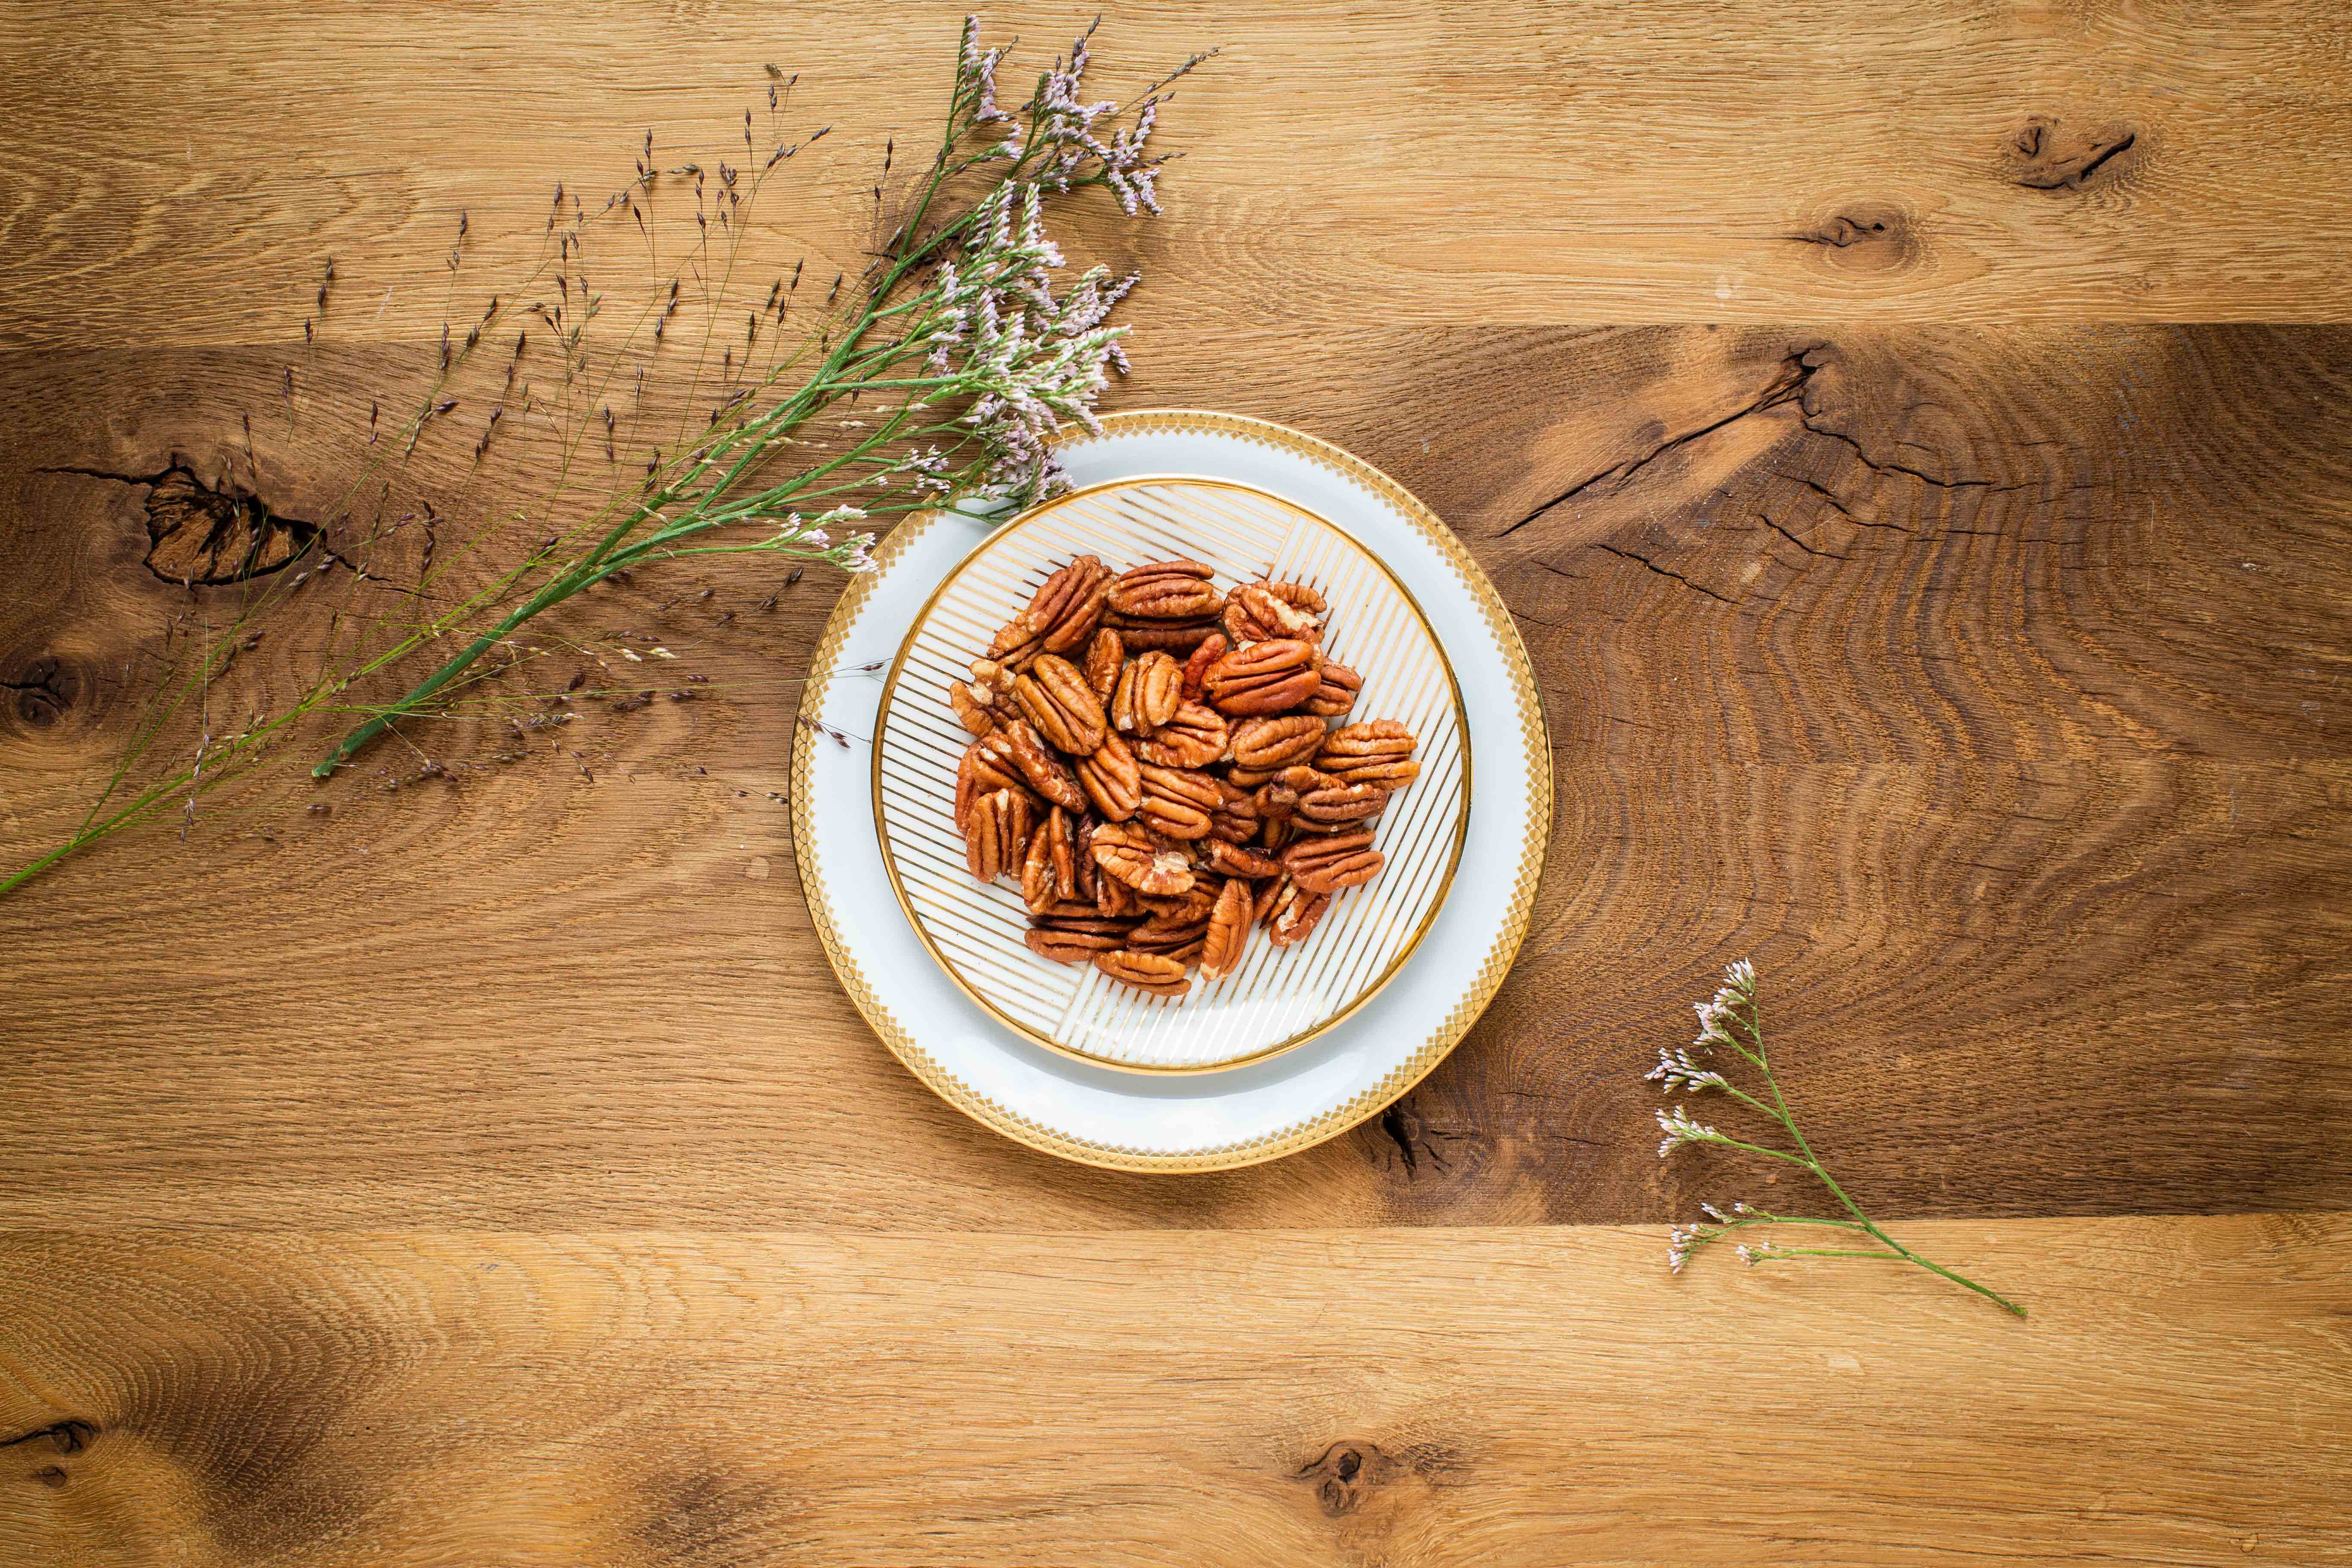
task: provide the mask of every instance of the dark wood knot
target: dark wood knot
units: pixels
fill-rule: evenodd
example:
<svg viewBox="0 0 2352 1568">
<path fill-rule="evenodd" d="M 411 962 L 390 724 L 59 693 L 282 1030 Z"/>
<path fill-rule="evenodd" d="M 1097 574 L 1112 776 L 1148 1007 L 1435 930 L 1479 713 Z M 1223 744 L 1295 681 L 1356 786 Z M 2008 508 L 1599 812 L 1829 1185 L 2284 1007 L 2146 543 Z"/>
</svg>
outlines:
<svg viewBox="0 0 2352 1568">
<path fill-rule="evenodd" d="M 28 725 L 43 729 L 56 724 L 82 696 L 86 685 L 75 668 L 54 654 L 43 654 L 29 660 L 16 672 L 0 683 L 12 694 L 16 716 Z"/>
<path fill-rule="evenodd" d="M 1297 1479 L 1309 1484 L 1324 1514 L 1339 1518 L 1356 1510 L 1372 1490 L 1392 1482 L 1403 1468 L 1376 1446 L 1367 1442 L 1345 1441 L 1334 1444 L 1297 1472 Z"/>
<path fill-rule="evenodd" d="M 83 1451 L 99 1434 L 99 1428 L 90 1423 L 75 1418 L 68 1419 L 0 1442 L 0 1447 L 12 1447 L 47 1439 L 59 1455 L 70 1455 Z"/>
<path fill-rule="evenodd" d="M 1818 207 L 1788 238 L 1818 248 L 1818 253 L 1841 270 L 1880 272 L 1916 265 L 1925 255 L 1920 226 L 1910 210 L 1897 202 L 1870 198 L 1843 200 Z"/>
<path fill-rule="evenodd" d="M 2081 191 L 2102 169 L 2119 176 L 2127 164 L 2120 163 L 2141 141 L 2138 128 L 2118 121 L 2090 126 L 2071 125 L 2057 116 L 2032 116 L 2011 137 L 2002 153 L 2011 183 L 2024 188 L 2047 191 Z"/>
</svg>

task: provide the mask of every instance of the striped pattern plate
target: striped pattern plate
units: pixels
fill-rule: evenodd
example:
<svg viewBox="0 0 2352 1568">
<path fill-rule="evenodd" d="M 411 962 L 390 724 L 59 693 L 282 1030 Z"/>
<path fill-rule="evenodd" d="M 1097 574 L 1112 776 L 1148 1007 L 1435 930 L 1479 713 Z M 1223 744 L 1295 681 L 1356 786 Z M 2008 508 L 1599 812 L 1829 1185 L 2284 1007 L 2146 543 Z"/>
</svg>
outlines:
<svg viewBox="0 0 2352 1568">
<path fill-rule="evenodd" d="M 876 822 L 892 886 L 926 946 L 966 993 L 1028 1038 L 1096 1061 L 1139 1070 L 1202 1071 L 1255 1059 L 1301 1043 L 1364 1004 L 1397 970 L 1435 918 L 1459 859 L 1469 808 L 1470 762 L 1460 694 L 1444 651 L 1407 588 L 1345 531 L 1292 502 L 1250 488 L 1219 480 L 1174 478 L 1125 480 L 1066 495 L 1030 511 L 988 539 L 949 575 L 917 620 L 890 670 L 882 697 L 874 752 Z M 1015 888 L 973 881 L 952 818 L 955 771 L 971 739 L 953 717 L 947 691 L 1055 568 L 1089 552 L 1115 570 L 1180 556 L 1214 566 L 1219 588 L 1264 576 L 1310 583 L 1328 599 L 1325 651 L 1365 677 L 1352 720 L 1395 718 L 1413 731 L 1423 772 L 1376 821 L 1374 843 L 1387 863 L 1374 881 L 1339 895 L 1307 942 L 1277 950 L 1256 930 L 1240 969 L 1173 1002 L 1129 992 L 1087 965 L 1053 964 L 1024 945 L 1026 914 Z"/>
</svg>

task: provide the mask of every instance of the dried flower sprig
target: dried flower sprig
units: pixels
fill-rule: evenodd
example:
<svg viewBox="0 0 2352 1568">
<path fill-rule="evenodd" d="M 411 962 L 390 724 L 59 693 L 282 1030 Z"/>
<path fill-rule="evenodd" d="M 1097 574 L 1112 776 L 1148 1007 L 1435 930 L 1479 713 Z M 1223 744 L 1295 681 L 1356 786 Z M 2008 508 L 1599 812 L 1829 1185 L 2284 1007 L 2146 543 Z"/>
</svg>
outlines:
<svg viewBox="0 0 2352 1568">
<path fill-rule="evenodd" d="M 510 635 L 532 616 L 601 582 L 626 585 L 636 568 L 698 554 L 773 553 L 857 570 L 870 563 L 871 521 L 950 505 L 1017 506 L 1062 484 L 1047 442 L 1066 422 L 1091 425 L 1093 399 L 1127 360 L 1107 314 L 1134 283 L 1096 268 L 1057 289 L 1062 256 L 1046 231 L 1053 198 L 1099 184 L 1129 214 L 1159 211 L 1149 135 L 1170 85 L 1207 57 L 1194 57 L 1122 108 L 1083 96 L 1090 36 L 1046 70 L 1018 113 L 995 100 L 1003 48 L 984 48 L 967 21 L 940 149 L 861 278 L 802 292 L 805 258 L 748 296 L 729 291 L 761 183 L 826 136 L 825 127 L 759 158 L 745 114 L 741 167 L 708 156 L 665 167 L 647 132 L 633 180 L 599 206 L 557 186 L 536 265 L 490 296 L 477 320 L 451 308 L 471 241 L 458 216 L 437 358 L 410 417 L 371 397 L 356 470 L 294 561 L 234 581 L 235 605 L 181 616 L 145 714 L 97 799 L 63 844 L 0 879 L 0 894 L 166 806 L 184 806 L 248 773 L 323 718 L 360 724 L 333 752 L 338 763 L 387 731 L 416 753 L 424 777 L 449 776 L 396 722 L 552 702 L 515 731 L 570 721 L 567 694 L 492 697 L 485 685 L 564 638 Z M 282 657 L 257 689 L 232 691 L 225 678 L 279 614 L 299 615 L 310 668 L 284 690 Z M 590 284 L 585 247 L 600 234 L 641 247 L 654 291 L 635 305 Z M 376 684 L 435 643 L 464 650 L 389 703 Z M 533 505 L 509 512 L 475 494 L 519 473 L 551 486 Z M 331 258 L 302 329 L 305 356 L 323 338 L 339 277 Z M 458 489 L 425 497 L 409 460 L 446 470 L 465 452 Z M 796 80 L 767 67 L 770 122 Z M 693 223 L 682 255 L 656 205 Z M 191 747 L 156 770 L 168 734 L 183 728 Z M 248 415 L 242 459 L 258 483 Z M 290 374 L 284 390 L 289 431 L 296 414 Z M 802 471 L 776 479 L 787 453 Z"/>
<path fill-rule="evenodd" d="M 1803 1226 L 1856 1233 L 1877 1244 L 1867 1247 L 1798 1247 L 1768 1239 L 1735 1242 L 1736 1254 L 1748 1265 L 1802 1258 L 1853 1258 L 1911 1263 L 1980 1294 L 2021 1319 L 2026 1309 L 1897 1242 L 1869 1218 L 1815 1156 L 1790 1110 L 1770 1066 L 1756 997 L 1756 973 L 1744 958 L 1727 967 L 1722 985 L 1710 999 L 1696 1005 L 1700 1032 L 1688 1047 L 1660 1049 L 1658 1064 L 1645 1076 L 1667 1093 L 1718 1091 L 1778 1124 L 1794 1143 L 1790 1151 L 1732 1137 L 1690 1116 L 1681 1104 L 1656 1112 L 1662 1158 L 1689 1145 L 1715 1145 L 1791 1164 L 1817 1178 L 1850 1218 L 1789 1215 L 1735 1203 L 1727 1212 L 1710 1203 L 1700 1205 L 1708 1220 L 1669 1231 L 1669 1269 L 1678 1273 L 1693 1254 L 1733 1233 L 1754 1226 Z M 1769 1102 L 1742 1089 L 1708 1060 L 1719 1050 L 1727 1050 L 1760 1075 Z"/>
<path fill-rule="evenodd" d="M 654 466 L 645 494 L 622 499 L 593 520 L 604 529 L 583 551 L 548 564 L 519 605 L 401 697 L 351 731 L 312 770 L 325 778 L 403 716 L 423 707 L 530 618 L 621 572 L 680 558 L 757 552 L 829 561 L 853 572 L 869 568 L 874 532 L 834 531 L 873 518 L 963 504 L 1025 506 L 1063 484 L 1049 442 L 1066 422 L 1097 429 L 1092 407 L 1112 368 L 1126 370 L 1121 327 L 1104 320 L 1134 283 L 1096 266 L 1059 293 L 1052 281 L 1065 258 L 1045 231 L 1045 198 L 1100 186 L 1128 212 L 1158 211 L 1149 136 L 1170 84 L 1208 57 L 1197 55 L 1141 94 L 1127 127 L 1102 137 L 1098 123 L 1123 114 L 1118 103 L 1083 99 L 1092 28 L 1045 73 L 1017 114 L 997 105 L 995 78 L 1005 50 L 980 47 L 977 18 L 966 19 L 944 131 L 931 166 L 871 268 L 858 304 L 818 341 L 824 358 L 790 391 L 789 359 L 754 386 L 740 390 L 683 456 Z M 839 451 L 785 476 L 769 471 L 828 412 Z M 852 420 L 840 410 L 871 399 L 871 415 Z M 740 178 L 722 166 L 722 186 L 733 193 Z M 780 147 L 750 185 L 788 154 Z"/>
</svg>

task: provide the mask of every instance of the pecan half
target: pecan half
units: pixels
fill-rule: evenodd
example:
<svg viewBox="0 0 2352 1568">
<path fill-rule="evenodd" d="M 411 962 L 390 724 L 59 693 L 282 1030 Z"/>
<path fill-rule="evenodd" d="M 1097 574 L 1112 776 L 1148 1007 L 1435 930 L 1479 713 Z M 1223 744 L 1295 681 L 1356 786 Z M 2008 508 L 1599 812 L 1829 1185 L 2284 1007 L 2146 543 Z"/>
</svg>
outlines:
<svg viewBox="0 0 2352 1568">
<path fill-rule="evenodd" d="M 1112 919 L 1099 916 L 1091 903 L 1061 901 L 1042 913 L 1033 914 L 1030 930 L 1024 937 L 1028 946 L 1041 956 L 1063 963 L 1086 962 L 1097 952 L 1114 950 L 1123 945 L 1127 933 L 1137 923 L 1131 919 Z"/>
<path fill-rule="evenodd" d="M 1233 727 L 1230 742 L 1233 758 L 1238 769 L 1259 772 L 1269 777 L 1286 765 L 1307 763 L 1324 744 L 1328 729 L 1320 720 L 1304 715 L 1247 717 Z"/>
<path fill-rule="evenodd" d="M 1182 893 L 1190 889 L 1195 878 L 1188 858 L 1181 851 L 1160 847 L 1153 836 L 1130 824 L 1109 824 L 1095 830 L 1089 850 L 1100 869 L 1139 893 L 1163 897 Z"/>
<path fill-rule="evenodd" d="M 1023 616 L 1045 653 L 1064 654 L 1090 639 L 1103 613 L 1111 574 L 1097 557 L 1084 554 L 1047 577 Z"/>
<path fill-rule="evenodd" d="M 1216 634 L 1216 622 L 1206 619 L 1192 621 L 1155 621 L 1150 619 L 1106 615 L 1105 624 L 1118 630 L 1129 655 L 1155 649 L 1185 658 Z"/>
<path fill-rule="evenodd" d="M 967 747 L 958 769 L 952 818 L 959 832 L 966 831 L 972 805 L 980 797 L 994 790 L 1009 789 L 1026 795 L 1026 782 L 1017 769 L 987 751 L 981 741 Z"/>
<path fill-rule="evenodd" d="M 1320 594 L 1306 584 L 1288 582 L 1259 582 L 1241 584 L 1227 596 L 1222 623 L 1235 644 L 1278 638 L 1317 639 L 1321 634 L 1321 617 L 1328 605 Z"/>
<path fill-rule="evenodd" d="M 1379 720 L 1351 725 L 1330 733 L 1314 762 L 1317 767 L 1347 784 L 1375 784 L 1389 789 L 1401 788 L 1413 781 L 1421 769 L 1412 756 L 1416 739 L 1409 729 L 1395 721 Z"/>
<path fill-rule="evenodd" d="M 1097 954 L 1094 961 L 1096 967 L 1113 981 L 1150 994 L 1171 997 L 1183 996 L 1192 984 L 1182 963 L 1171 957 L 1121 950 Z"/>
<path fill-rule="evenodd" d="M 1206 929 L 1201 958 L 1202 974 L 1209 980 L 1220 979 L 1234 972 L 1244 955 L 1254 916 L 1253 903 L 1246 882 L 1227 879 L 1217 897 Z"/>
<path fill-rule="evenodd" d="M 1370 847 L 1372 834 L 1367 829 L 1302 838 L 1285 848 L 1282 860 L 1294 883 L 1307 893 L 1330 893 L 1370 881 L 1384 865 L 1384 856 Z"/>
<path fill-rule="evenodd" d="M 1181 701 L 1181 667 L 1166 652 L 1153 650 L 1146 652 L 1122 668 L 1108 709 L 1113 727 L 1123 734 L 1149 735 L 1172 718 Z"/>
<path fill-rule="evenodd" d="M 1125 616 L 1160 621 L 1189 621 L 1212 616 L 1219 611 L 1223 596 L 1211 584 L 1213 569 L 1198 562 L 1176 559 L 1138 566 L 1118 576 L 1108 587 L 1108 608 Z"/>
<path fill-rule="evenodd" d="M 1013 675 L 995 661 L 984 658 L 971 662 L 969 681 L 951 681 L 949 700 L 961 723 L 974 735 L 983 734 L 1010 712 Z"/>
<path fill-rule="evenodd" d="M 1139 816 L 1145 825 L 1171 838 L 1188 841 L 1206 837 L 1211 830 L 1213 815 L 1224 804 L 1218 781 L 1196 771 L 1142 763 L 1139 767 L 1142 794 Z"/>
<path fill-rule="evenodd" d="M 1134 748 L 1137 758 L 1160 766 L 1203 768 L 1223 756 L 1229 741 L 1229 727 L 1224 717 L 1213 709 L 1198 703 L 1181 702 L 1168 722 L 1150 737 L 1138 741 Z"/>
<path fill-rule="evenodd" d="M 1325 719 L 1344 716 L 1351 710 L 1362 686 L 1362 677 L 1349 667 L 1326 661 L 1319 669 L 1320 682 L 1316 690 L 1307 696 L 1301 704 L 1301 712 Z"/>
<path fill-rule="evenodd" d="M 1256 836 L 1260 824 L 1254 795 L 1227 778 L 1218 780 L 1221 800 L 1218 808 L 1213 813 L 1210 832 L 1213 838 L 1229 845 L 1245 844 Z"/>
<path fill-rule="evenodd" d="M 1095 861 L 1090 849 L 1088 858 L 1096 872 L 1096 910 L 1102 918 L 1131 920 L 1143 912 L 1133 889 L 1115 876 L 1104 869 Z"/>
<path fill-rule="evenodd" d="M 1182 931 L 1155 929 L 1148 922 L 1129 934 L 1125 944 L 1129 952 L 1167 956 L 1182 964 L 1190 964 L 1198 959 L 1202 950 L 1207 928 L 1205 922 Z"/>
<path fill-rule="evenodd" d="M 1024 903 L 1033 914 L 1044 913 L 1061 900 L 1055 887 L 1048 824 L 1040 824 L 1031 836 L 1020 868 L 1019 878 Z"/>
<path fill-rule="evenodd" d="M 1036 793 L 1049 802 L 1068 811 L 1082 812 L 1087 807 L 1087 798 L 1067 763 L 1049 747 L 1034 727 L 1022 719 L 1013 721 L 975 743 L 983 755 L 1012 770 Z"/>
<path fill-rule="evenodd" d="M 1294 706 L 1316 689 L 1319 678 L 1314 645 L 1299 639 L 1273 639 L 1232 650 L 1210 666 L 1204 676 L 1204 690 L 1210 705 L 1234 717 L 1276 713 Z"/>
<path fill-rule="evenodd" d="M 1118 736 L 1110 733 L 1095 752 L 1077 760 L 1075 768 L 1079 784 L 1102 816 L 1112 822 L 1123 822 L 1134 816 L 1141 800 L 1139 765 L 1135 754 Z"/>
<path fill-rule="evenodd" d="M 1253 905 L 1260 920 L 1265 924 L 1270 945 L 1284 948 L 1306 940 L 1329 907 L 1330 895 L 1307 893 L 1286 876 L 1262 888 Z"/>
<path fill-rule="evenodd" d="M 965 836 L 968 869 L 983 883 L 1009 871 L 1017 875 L 1034 827 L 1034 806 L 1028 795 L 1001 788 L 981 796 L 972 806 Z"/>
<path fill-rule="evenodd" d="M 1181 699 L 1188 701 L 1199 701 L 1203 694 L 1203 684 L 1207 668 L 1230 649 L 1231 642 L 1223 633 L 1211 632 L 1192 649 L 1183 668 L 1181 688 Z"/>
<path fill-rule="evenodd" d="M 1242 845 L 1213 838 L 1207 846 L 1207 868 L 1229 878 L 1250 881 L 1260 880 L 1278 875 L 1282 869 L 1279 863 L 1268 856 Z"/>
<path fill-rule="evenodd" d="M 1028 672 L 1015 678 L 1013 693 L 1016 703 L 1048 742 L 1063 752 L 1076 754 L 1091 753 L 1101 745 L 1108 730 L 1102 705 L 1078 669 L 1058 655 L 1041 654 L 1034 660 Z"/>
<path fill-rule="evenodd" d="M 1163 928 L 1197 926 L 1204 923 L 1211 914 L 1217 892 L 1215 886 L 1196 878 L 1192 886 L 1181 894 L 1165 896 L 1137 894 L 1137 902 L 1149 912 L 1150 920 Z"/>
<path fill-rule="evenodd" d="M 959 722 L 972 736 L 985 736 L 995 727 L 996 721 L 992 709 L 971 686 L 961 680 L 952 680 L 949 687 L 949 700 Z"/>
<path fill-rule="evenodd" d="M 1067 653 L 1091 636 L 1101 616 L 1110 573 L 1096 556 L 1079 557 L 1049 575 L 1023 613 L 1001 628 L 991 644 L 989 658 L 1009 666 L 1024 666 L 1040 652 Z"/>
<path fill-rule="evenodd" d="M 1119 949 L 1124 943 L 1126 922 L 1105 922 L 1118 929 L 1106 932 L 1097 933 L 1041 927 L 1032 928 L 1024 933 L 1024 941 L 1032 952 L 1056 963 L 1089 963 L 1097 954 Z"/>
<path fill-rule="evenodd" d="M 1097 630 L 1088 646 L 1082 667 L 1087 684 L 1100 700 L 1108 704 L 1113 696 L 1125 658 L 1125 647 L 1117 628 L 1103 627 Z"/>
<path fill-rule="evenodd" d="M 1387 805 L 1391 793 L 1378 784 L 1337 784 L 1303 795 L 1299 799 L 1295 821 L 1300 827 L 1312 827 L 1318 831 L 1331 831 L 1336 827 L 1365 822 L 1378 816 Z"/>
</svg>

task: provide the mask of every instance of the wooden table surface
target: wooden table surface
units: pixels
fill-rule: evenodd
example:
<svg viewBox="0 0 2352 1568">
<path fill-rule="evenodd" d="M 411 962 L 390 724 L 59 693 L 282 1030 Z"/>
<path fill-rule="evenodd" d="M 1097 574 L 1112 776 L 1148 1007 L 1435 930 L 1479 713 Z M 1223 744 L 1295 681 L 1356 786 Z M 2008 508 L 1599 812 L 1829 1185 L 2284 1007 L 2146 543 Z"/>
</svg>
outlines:
<svg viewBox="0 0 2352 1568">
<path fill-rule="evenodd" d="M 1461 533 L 1515 610 L 1550 715 L 1559 808 L 1521 962 L 1454 1057 L 1391 1112 L 1317 1150 L 1248 1171 L 1160 1179 L 1064 1165 L 965 1121 L 893 1062 L 832 980 L 799 894 L 783 795 L 798 686 L 838 579 L 753 567 L 647 577 L 562 612 L 583 647 L 635 628 L 712 680 L 703 700 L 583 714 L 563 742 L 493 770 L 452 736 L 446 778 L 390 750 L 320 789 L 289 764 L 196 818 L 134 833 L 0 904 L 0 1563 L 36 1564 L 2328 1563 L 2352 1561 L 2352 16 L 2337 4 L 1370 5 L 1115 5 L 1099 42 L 1114 86 L 1210 43 L 1225 48 L 1168 112 L 1167 219 L 1080 232 L 1147 269 L 1122 405 L 1203 405 L 1282 420 L 1348 447 L 1413 488 Z M 415 382 L 444 311 L 443 252 L 464 209 L 487 270 L 534 237 L 553 182 L 625 179 L 639 138 L 723 147 L 772 60 L 836 151 L 763 243 L 855 271 L 884 138 L 928 135 L 957 16 L 940 8 L 580 3 L 432 10 L 241 2 L 172 16 L 124 3 L 0 12 L 0 864 L 29 858 L 73 824 L 139 712 L 131 670 L 170 618 L 217 602 L 149 571 L 145 475 L 242 464 L 279 515 L 320 516 L 374 385 Z M 1897 1234 L 2028 1303 L 2022 1323 L 1915 1269 L 1664 1268 L 1664 1228 L 1704 1199 L 1789 1194 L 1752 1168 L 1656 1153 L 1647 1067 L 1727 960 L 1751 953 L 1814 1142 Z M 349 304 L 311 347 L 298 329 L 327 254 Z M 990 25 L 1050 48 L 1083 15 L 1027 6 Z M 299 636 L 251 654 L 263 673 L 299 666 Z"/>
</svg>

